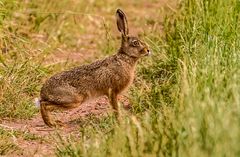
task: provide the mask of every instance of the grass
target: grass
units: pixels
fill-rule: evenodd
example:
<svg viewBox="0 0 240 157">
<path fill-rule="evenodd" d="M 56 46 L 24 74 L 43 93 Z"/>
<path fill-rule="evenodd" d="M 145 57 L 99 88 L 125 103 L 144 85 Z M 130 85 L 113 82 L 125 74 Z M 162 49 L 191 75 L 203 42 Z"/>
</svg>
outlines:
<svg viewBox="0 0 240 157">
<path fill-rule="evenodd" d="M 240 31 L 239 23 L 240 5 L 239 0 L 227 0 L 203 1 L 185 0 L 180 2 L 179 8 L 164 18 L 163 25 L 164 34 L 158 27 L 147 29 L 141 34 L 149 44 L 153 51 L 153 56 L 142 60 L 138 67 L 137 77 L 129 93 L 130 99 L 133 106 L 132 116 L 122 110 L 123 118 L 121 124 L 116 124 L 112 118 L 88 119 L 84 124 L 80 123 L 79 138 L 70 136 L 66 138 L 61 136 L 56 141 L 56 156 L 200 156 L 217 156 L 240 156 L 239 142 L 240 136 L 240 45 L 239 37 Z M 65 51 L 79 51 L 81 46 L 76 43 L 78 37 L 92 31 L 87 27 L 87 23 L 92 18 L 80 17 L 78 25 L 74 24 L 76 20 L 68 14 L 52 14 L 46 15 L 38 14 L 45 8 L 49 12 L 54 10 L 60 12 L 64 10 L 83 11 L 97 13 L 103 4 L 99 2 L 89 4 L 82 2 L 77 3 L 66 1 L 59 3 L 43 1 L 42 5 L 32 2 L 27 4 L 14 1 L 1 1 L 0 5 L 6 4 L 6 8 L 0 10 L 1 37 L 0 76 L 0 99 L 1 103 L 0 110 L 0 117 L 23 118 L 30 118 L 37 112 L 31 101 L 38 93 L 44 79 L 55 72 L 72 66 L 77 63 L 62 62 L 50 64 L 43 61 L 59 48 Z M 83 45 L 87 49 L 94 47 L 104 52 L 98 55 L 110 54 L 118 46 L 114 44 L 117 40 L 111 32 L 115 25 L 101 19 L 96 23 L 100 24 L 98 37 L 102 40 L 93 39 L 94 45 Z M 106 16 L 111 15 L 118 6 L 123 4 L 109 1 Z M 28 14 L 18 15 L 14 14 L 15 9 L 22 10 L 29 8 L 35 10 Z M 146 26 L 158 26 L 162 24 L 157 19 L 149 19 Z M 46 35 L 48 40 L 34 39 L 32 34 Z M 143 22 L 136 17 L 134 25 L 141 27 Z M 27 21 L 16 19 L 32 17 L 32 20 Z M 160 17 L 163 10 L 159 9 L 156 16 Z M 14 149 L 12 144 L 8 146 L 9 150 Z M 0 146 L 2 152 L 7 149 Z M 1 133 L 4 138 L 6 133 Z"/>
<path fill-rule="evenodd" d="M 7 155 L 5 154 L 10 153 L 14 152 L 14 151 L 19 149 L 17 145 L 15 144 L 14 144 L 13 140 L 10 139 L 13 138 L 14 140 L 15 136 L 15 132 L 7 131 L 6 131 L 2 129 L 0 129 L 0 136 L 1 134 L 0 141 L 0 155 Z"/>
<path fill-rule="evenodd" d="M 21 147 L 21 143 L 16 141 L 18 140 L 16 139 L 20 138 L 27 141 L 31 142 L 34 141 L 38 141 L 42 142 L 45 140 L 41 137 L 38 137 L 37 135 L 26 132 L 17 131 L 12 129 L 13 128 L 0 128 L 0 155 L 8 155 L 15 152 L 22 152 L 24 151 Z M 20 154 L 22 153 L 18 153 Z"/>
</svg>

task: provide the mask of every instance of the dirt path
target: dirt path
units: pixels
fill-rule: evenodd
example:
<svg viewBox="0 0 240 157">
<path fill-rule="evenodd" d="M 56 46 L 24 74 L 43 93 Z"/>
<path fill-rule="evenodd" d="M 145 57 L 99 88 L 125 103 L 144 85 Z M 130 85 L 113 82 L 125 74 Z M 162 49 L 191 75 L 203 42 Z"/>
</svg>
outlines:
<svg viewBox="0 0 240 157">
<path fill-rule="evenodd" d="M 56 148 L 54 136 L 58 133 L 62 134 L 66 136 L 70 134 L 76 136 L 79 134 L 78 130 L 80 126 L 79 121 L 83 120 L 88 117 L 93 115 L 99 117 L 108 115 L 111 111 L 107 98 L 103 97 L 97 100 L 83 105 L 78 108 L 68 111 L 60 113 L 57 113 L 57 117 L 67 125 L 63 128 L 57 129 L 53 129 L 46 126 L 43 122 L 40 114 L 37 115 L 31 119 L 27 120 L 22 120 L 16 119 L 14 120 L 4 119 L 0 121 L 0 128 L 3 128 L 7 130 L 20 132 L 24 134 L 24 136 L 19 138 L 13 135 L 12 139 L 20 149 L 20 151 L 16 151 L 8 155 L 9 156 L 54 156 L 54 151 Z M 50 55 L 46 61 L 47 63 L 56 62 L 66 61 L 67 58 L 71 61 L 76 61 L 83 64 L 87 60 L 91 60 L 95 59 L 99 52 L 96 47 L 93 43 L 97 43 L 98 39 L 97 37 L 105 33 L 100 31 L 99 34 L 93 33 L 96 32 L 94 29 L 88 31 L 88 35 L 82 36 L 79 40 L 80 44 L 84 46 L 81 51 L 85 52 L 87 49 L 88 53 L 76 52 L 67 52 L 59 51 Z M 172 0 L 171 1 L 165 0 L 161 0 L 158 2 L 146 2 L 137 6 L 131 5 L 127 8 L 128 12 L 132 11 L 132 14 L 138 14 L 138 18 L 141 17 L 149 18 L 150 22 L 154 18 L 158 18 L 157 22 L 162 22 L 163 17 L 154 17 L 156 8 L 167 6 L 170 10 L 176 7 L 176 3 Z M 119 98 L 126 108 L 129 108 L 129 103 L 126 97 L 123 96 Z M 130 25 L 136 25 L 133 21 L 137 18 L 132 15 L 128 15 Z M 134 32 L 142 31 L 143 27 L 142 28 L 132 29 L 133 34 L 137 34 Z M 153 29 L 158 29 L 154 23 L 152 26 Z M 146 9 L 146 12 L 139 11 Z M 91 44 L 91 48 L 87 46 Z M 162 25 L 157 24 L 158 27 Z"/>
</svg>

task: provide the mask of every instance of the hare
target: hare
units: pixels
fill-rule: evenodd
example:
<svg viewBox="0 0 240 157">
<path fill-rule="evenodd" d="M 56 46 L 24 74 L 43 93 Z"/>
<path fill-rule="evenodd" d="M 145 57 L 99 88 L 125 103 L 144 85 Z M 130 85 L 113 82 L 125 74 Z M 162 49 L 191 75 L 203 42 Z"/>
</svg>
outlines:
<svg viewBox="0 0 240 157">
<path fill-rule="evenodd" d="M 55 127 L 62 124 L 60 121 L 52 121 L 50 117 L 48 113 L 54 109 L 69 109 L 74 108 L 79 106 L 86 101 L 101 96 L 106 95 L 109 99 L 111 105 L 117 116 L 118 114 L 118 107 L 117 96 L 129 86 L 133 81 L 134 77 L 134 73 L 137 61 L 141 58 L 150 54 L 149 48 L 147 44 L 142 41 L 137 37 L 129 35 L 128 23 L 126 16 L 122 10 L 117 9 L 116 14 L 117 27 L 121 35 L 122 39 L 121 46 L 117 53 L 102 60 L 95 61 L 92 64 L 79 66 L 67 71 L 62 72 L 54 75 L 47 80 L 41 89 L 40 94 L 39 104 L 42 117 L 45 124 L 51 127 Z"/>
</svg>

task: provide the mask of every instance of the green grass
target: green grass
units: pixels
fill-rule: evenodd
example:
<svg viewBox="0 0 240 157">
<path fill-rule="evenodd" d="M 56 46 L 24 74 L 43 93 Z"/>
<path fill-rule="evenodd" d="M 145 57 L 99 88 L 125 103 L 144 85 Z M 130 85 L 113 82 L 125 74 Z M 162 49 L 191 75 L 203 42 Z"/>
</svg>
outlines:
<svg viewBox="0 0 240 157">
<path fill-rule="evenodd" d="M 7 155 L 12 153 L 17 152 L 21 155 L 24 150 L 21 148 L 21 144 L 23 144 L 17 140 L 19 139 L 23 139 L 30 142 L 39 140 L 38 141 L 42 142 L 45 140 L 41 137 L 38 137 L 37 135 L 26 132 L 17 131 L 12 129 L 13 128 L 0 128 L 0 155 Z M 20 152 L 22 153 L 19 153 Z"/>
<path fill-rule="evenodd" d="M 0 155 L 6 155 L 6 154 L 14 152 L 14 151 L 19 149 L 17 145 L 15 143 L 14 145 L 14 140 L 16 132 L 12 131 L 13 132 L 9 131 L 5 131 L 5 130 L 0 128 L 0 136 L 1 134 L 0 139 Z"/>
<path fill-rule="evenodd" d="M 91 118 L 79 123 L 80 127 L 78 138 L 72 136 L 66 137 L 59 136 L 56 148 L 56 156 L 180 156 L 207 156 L 211 157 L 228 156 L 240 156 L 240 40 L 240 22 L 239 18 L 240 12 L 240 0 L 222 0 L 206 1 L 182 0 L 176 11 L 166 16 L 163 23 L 164 33 L 155 27 L 151 29 L 147 29 L 140 34 L 149 44 L 153 52 L 153 56 L 142 60 L 138 67 L 137 77 L 129 93 L 130 100 L 133 106 L 131 115 L 122 110 L 123 120 L 117 125 L 112 117 L 104 118 Z M 90 3 L 79 3 L 74 5 L 74 2 L 64 1 L 60 3 L 43 1 L 41 6 L 36 1 L 28 4 L 12 1 L 3 1 L 8 7 L 0 10 L 0 23 L 2 31 L 0 33 L 1 48 L 0 61 L 0 117 L 23 118 L 30 118 L 38 111 L 33 107 L 32 100 L 37 95 L 44 79 L 53 73 L 76 64 L 70 63 L 45 64 L 44 59 L 58 48 L 68 51 L 78 50 L 77 39 L 80 35 L 88 34 L 90 30 L 86 27 L 90 19 L 81 17 L 77 26 L 69 14 L 60 15 L 54 14 L 43 15 L 39 13 L 46 7 L 45 11 L 62 11 L 66 10 L 83 11 L 97 14 L 98 9 L 105 5 L 100 2 Z M 111 33 L 114 25 L 106 20 L 98 21 L 101 25 L 100 29 L 99 40 L 93 40 L 101 54 L 111 54 L 116 47 L 116 40 Z M 120 4 L 109 0 L 107 4 L 106 15 L 111 15 Z M 32 8 L 35 12 L 18 16 L 12 14 L 16 7 L 21 9 Z M 34 40 L 31 35 L 36 33 L 48 36 L 47 41 Z M 148 26 L 152 24 L 160 25 L 159 19 L 149 19 Z M 14 148 L 14 144 L 2 149 L 0 144 L 0 150 L 9 150 L 0 153 L 4 154 Z M 135 19 L 135 26 L 143 27 L 142 22 L 139 17 Z M 15 19 L 33 16 L 31 20 L 27 21 Z M 159 9 L 155 13 L 160 17 L 163 10 Z M 10 21 L 18 21 L 17 25 L 12 25 Z M 88 45 L 84 48 L 89 49 L 93 46 Z"/>
</svg>

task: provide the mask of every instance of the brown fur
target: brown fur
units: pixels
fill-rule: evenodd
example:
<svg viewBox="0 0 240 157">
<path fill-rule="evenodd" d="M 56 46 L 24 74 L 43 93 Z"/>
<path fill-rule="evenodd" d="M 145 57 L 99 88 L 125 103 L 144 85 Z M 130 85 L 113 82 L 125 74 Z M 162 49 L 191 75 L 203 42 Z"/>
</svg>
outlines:
<svg viewBox="0 0 240 157">
<path fill-rule="evenodd" d="M 64 109 L 68 109 L 80 106 L 84 101 L 91 99 L 104 95 L 108 96 L 110 103 L 117 115 L 118 111 L 117 96 L 131 84 L 134 78 L 134 73 L 136 64 L 138 59 L 149 54 L 149 50 L 147 45 L 136 37 L 128 36 L 128 29 L 127 20 L 125 15 L 119 8 L 116 13 L 117 17 L 117 23 L 119 31 L 122 33 L 122 43 L 120 48 L 117 54 L 95 62 L 91 64 L 79 66 L 67 71 L 64 71 L 53 76 L 48 80 L 46 81 L 41 90 L 40 97 L 41 97 L 40 104 L 41 114 L 44 121 L 48 126 L 55 126 L 58 124 L 50 120 L 49 111 L 60 108 Z"/>
</svg>

